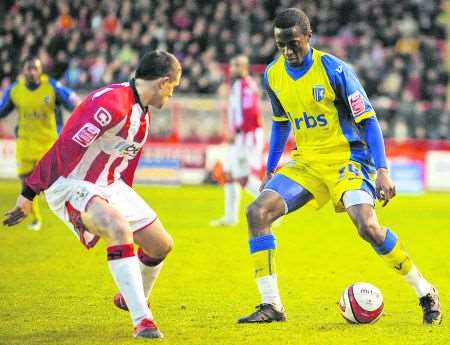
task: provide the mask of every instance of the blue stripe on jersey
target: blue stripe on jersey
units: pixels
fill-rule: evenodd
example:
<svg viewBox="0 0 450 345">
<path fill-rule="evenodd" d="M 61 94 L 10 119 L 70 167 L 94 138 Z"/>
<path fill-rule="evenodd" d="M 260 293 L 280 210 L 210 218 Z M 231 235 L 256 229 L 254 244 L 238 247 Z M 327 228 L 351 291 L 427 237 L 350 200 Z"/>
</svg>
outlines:
<svg viewBox="0 0 450 345">
<path fill-rule="evenodd" d="M 288 74 L 293 80 L 297 80 L 307 73 L 309 71 L 313 64 L 312 54 L 312 50 L 311 47 L 308 53 L 304 58 L 303 62 L 302 63 L 299 67 L 290 67 L 286 60 L 284 64 Z"/>
<path fill-rule="evenodd" d="M 360 189 L 365 191 L 372 196 L 373 200 L 376 200 L 376 189 L 375 185 L 373 181 L 367 178 L 367 179 L 364 180 L 360 188 Z M 364 168 L 363 171 L 364 173 Z"/>
<path fill-rule="evenodd" d="M 280 57 L 278 57 L 278 58 L 271 62 L 267 67 L 264 74 L 263 83 L 264 88 L 266 92 L 269 97 L 271 104 L 274 117 L 275 116 L 286 116 L 286 113 L 278 98 L 270 86 L 268 80 L 268 72 L 271 67 Z"/>
<path fill-rule="evenodd" d="M 329 54 L 322 55 L 322 62 L 332 86 L 336 94 L 336 98 L 338 98 L 346 104 L 347 108 L 347 112 L 351 113 L 351 109 L 349 104 L 348 97 L 358 91 L 363 96 L 365 108 L 364 112 L 375 112 L 368 98 L 366 93 L 353 70 L 351 67 L 341 60 Z"/>
<path fill-rule="evenodd" d="M 341 101 L 336 99 L 334 103 L 338 114 L 341 129 L 345 137 L 349 143 L 351 155 L 350 154 L 350 159 L 354 161 L 362 163 L 365 165 L 369 165 L 370 168 L 373 167 L 373 161 L 367 146 L 364 142 L 364 137 L 362 133 L 354 121 L 352 116 L 348 112 L 346 107 Z M 373 168 L 369 171 L 372 172 Z"/>
<path fill-rule="evenodd" d="M 339 117 L 340 126 L 345 137 L 349 143 L 351 154 L 350 159 L 365 164 L 370 170 L 370 172 L 374 171 L 373 166 L 373 160 L 366 143 L 364 131 L 356 124 L 348 102 L 348 96 L 357 90 L 363 95 L 365 104 L 365 111 L 374 111 L 362 86 L 351 68 L 342 61 L 335 57 L 330 55 L 322 55 L 322 62 L 336 96 L 334 103 Z"/>
</svg>

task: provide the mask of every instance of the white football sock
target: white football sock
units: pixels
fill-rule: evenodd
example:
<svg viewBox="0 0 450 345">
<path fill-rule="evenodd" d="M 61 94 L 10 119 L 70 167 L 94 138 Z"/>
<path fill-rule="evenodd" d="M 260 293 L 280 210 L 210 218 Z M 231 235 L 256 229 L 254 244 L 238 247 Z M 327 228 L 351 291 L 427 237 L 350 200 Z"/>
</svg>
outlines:
<svg viewBox="0 0 450 345">
<path fill-rule="evenodd" d="M 142 319 L 146 318 L 153 319 L 152 314 L 148 307 L 144 292 L 142 288 L 143 284 L 139 265 L 139 261 L 136 256 L 128 257 L 107 261 L 112 275 L 120 291 L 124 298 L 129 310 L 132 321 L 134 325 L 138 324 Z"/>
<path fill-rule="evenodd" d="M 405 280 L 415 289 L 416 293 L 416 294 L 419 298 L 433 292 L 433 288 L 431 284 L 424 278 L 418 270 L 416 266 L 413 266 L 408 274 L 405 275 Z"/>
<path fill-rule="evenodd" d="M 142 277 L 144 294 L 147 300 L 148 300 L 149 297 L 157 278 L 158 277 L 163 265 L 163 262 L 162 262 L 155 266 L 148 266 L 139 261 L 140 269 Z"/>
<path fill-rule="evenodd" d="M 235 223 L 238 222 L 238 216 L 240 200 L 240 187 L 238 183 L 232 182 L 234 183 L 225 183 L 224 187 L 225 195 L 225 218 L 227 221 Z"/>
<path fill-rule="evenodd" d="M 277 279 L 277 275 L 269 275 L 263 277 L 257 278 L 256 281 L 259 291 L 261 295 L 262 303 L 265 304 L 270 304 L 274 305 L 276 309 L 280 311 L 283 309 L 279 293 Z"/>
<path fill-rule="evenodd" d="M 256 198 L 260 193 L 259 189 L 261 185 L 261 180 L 252 175 L 250 175 L 245 186 L 245 190 L 254 197 Z"/>
</svg>

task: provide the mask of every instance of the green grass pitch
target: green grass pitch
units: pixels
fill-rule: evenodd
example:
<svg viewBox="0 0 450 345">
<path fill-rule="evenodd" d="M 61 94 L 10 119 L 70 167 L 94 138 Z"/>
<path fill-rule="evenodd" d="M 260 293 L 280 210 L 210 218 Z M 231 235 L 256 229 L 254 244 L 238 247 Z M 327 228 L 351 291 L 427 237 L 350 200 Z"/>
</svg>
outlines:
<svg viewBox="0 0 450 345">
<path fill-rule="evenodd" d="M 289 215 L 275 231 L 278 241 L 277 263 L 281 293 L 289 322 L 263 325 L 236 325 L 236 319 L 252 311 L 259 299 L 253 276 L 252 262 L 248 254 L 246 224 L 243 218 L 239 226 L 225 229 L 210 229 L 208 222 L 222 214 L 222 190 L 217 187 L 191 187 L 169 188 L 141 186 L 136 189 L 156 211 L 175 240 L 175 248 L 168 259 L 151 298 L 152 310 L 165 337 L 164 344 L 378 344 L 450 344 L 450 194 L 428 194 L 420 196 L 397 196 L 386 209 L 377 208 L 381 223 L 391 227 L 403 241 L 412 257 L 425 276 L 439 288 L 444 312 L 443 324 L 439 327 L 422 326 L 420 309 L 414 293 L 398 274 L 388 269 L 369 246 L 361 240 L 345 214 L 335 214 L 329 204 L 321 211 L 301 210 Z M 105 245 L 102 241 L 92 251 L 86 251 L 63 224 L 42 205 L 46 225 L 39 233 L 26 230 L 27 221 L 13 229 L 0 226 L 0 345 L 54 344 L 101 345 L 149 343 L 144 340 L 133 340 L 129 315 L 113 306 L 112 298 L 116 290 L 106 264 Z M 363 326 L 347 325 L 339 314 L 337 302 L 344 288 L 354 281 L 366 281 L 379 286 L 385 297 L 385 313 L 377 324 Z M 0 181 L 0 214 L 14 206 L 19 187 L 17 182 Z M 244 205 L 251 200 L 245 196 Z"/>
</svg>

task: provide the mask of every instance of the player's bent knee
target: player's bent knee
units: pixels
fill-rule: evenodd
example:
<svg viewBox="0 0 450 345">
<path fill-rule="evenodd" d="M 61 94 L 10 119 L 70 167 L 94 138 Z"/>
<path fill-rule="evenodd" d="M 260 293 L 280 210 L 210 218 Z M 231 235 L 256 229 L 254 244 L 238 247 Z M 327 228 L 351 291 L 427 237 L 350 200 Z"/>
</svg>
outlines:
<svg viewBox="0 0 450 345">
<path fill-rule="evenodd" d="M 166 256 L 157 256 L 149 254 L 140 247 L 137 252 L 137 255 L 141 263 L 147 266 L 156 266 L 162 263 L 166 258 Z"/>
<path fill-rule="evenodd" d="M 161 262 L 166 258 L 173 249 L 174 247 L 174 242 L 171 236 L 169 236 L 157 246 L 146 247 L 145 245 L 142 245 L 140 249 L 141 253 L 141 258 L 143 258 L 148 261 L 149 259 L 147 258 L 151 258 L 150 261 L 155 261 Z"/>
<path fill-rule="evenodd" d="M 171 236 L 167 236 L 167 237 L 165 240 L 162 252 L 161 254 L 162 254 L 161 256 L 165 257 L 173 250 L 174 246 L 174 241 L 172 237 Z"/>
<path fill-rule="evenodd" d="M 267 210 L 260 204 L 256 201 L 248 205 L 246 214 L 249 221 L 254 221 L 263 222 L 267 216 Z"/>
<path fill-rule="evenodd" d="M 385 235 L 381 227 L 375 222 L 365 222 L 367 223 L 360 224 L 358 227 L 358 231 L 361 237 L 368 242 L 374 245 L 381 245 L 384 241 Z"/>
<path fill-rule="evenodd" d="M 254 222 L 258 222 L 260 224 L 270 225 L 274 221 L 284 214 L 284 204 L 282 210 L 272 203 L 268 203 L 264 200 L 259 200 L 257 199 L 247 207 L 247 218 L 250 223 Z"/>
<path fill-rule="evenodd" d="M 174 246 L 174 241 L 172 237 L 171 237 L 167 232 L 163 238 L 158 238 L 157 241 L 143 241 L 139 242 L 139 244 L 145 254 L 146 255 L 152 258 L 159 259 L 163 260 L 173 250 Z"/>
</svg>

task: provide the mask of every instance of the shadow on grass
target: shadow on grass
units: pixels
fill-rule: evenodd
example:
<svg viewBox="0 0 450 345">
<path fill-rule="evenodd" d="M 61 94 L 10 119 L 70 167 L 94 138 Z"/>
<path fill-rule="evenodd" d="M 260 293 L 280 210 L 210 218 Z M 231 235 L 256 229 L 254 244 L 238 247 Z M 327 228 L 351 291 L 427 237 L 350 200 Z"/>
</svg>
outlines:
<svg viewBox="0 0 450 345">
<path fill-rule="evenodd" d="M 84 345 L 119 344 L 123 345 L 128 344 L 137 344 L 131 334 L 131 329 L 126 329 L 122 326 L 115 329 L 111 329 L 110 325 L 96 325 L 88 324 L 78 324 L 72 328 L 67 326 L 63 328 L 48 329 L 30 332 L 14 335 L 0 335 L 0 344 L 15 345 Z"/>
</svg>

